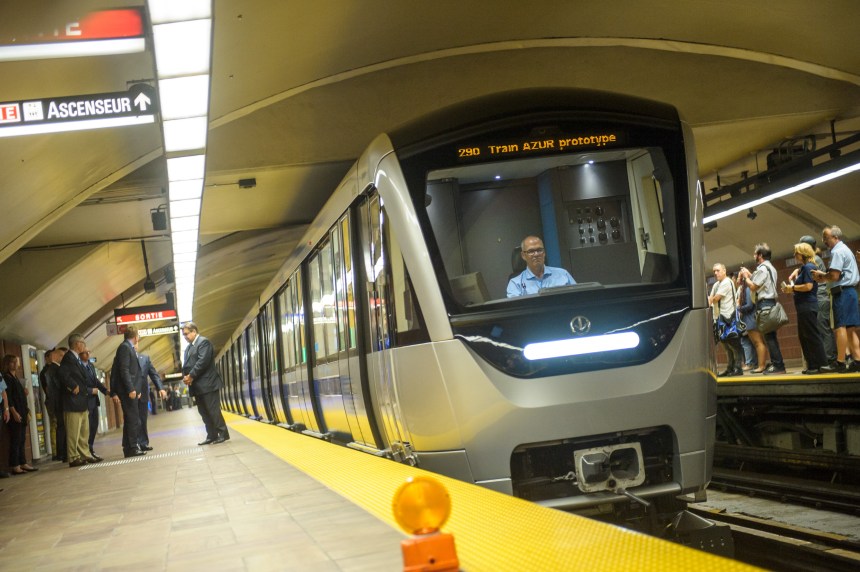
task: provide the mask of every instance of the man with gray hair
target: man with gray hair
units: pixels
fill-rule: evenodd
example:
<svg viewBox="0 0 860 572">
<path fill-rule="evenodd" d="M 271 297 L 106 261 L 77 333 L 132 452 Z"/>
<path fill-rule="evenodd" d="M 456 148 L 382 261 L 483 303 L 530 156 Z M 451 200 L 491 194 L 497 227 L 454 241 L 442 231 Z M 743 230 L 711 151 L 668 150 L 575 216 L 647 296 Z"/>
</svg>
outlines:
<svg viewBox="0 0 860 572">
<path fill-rule="evenodd" d="M 842 240 L 843 234 L 839 226 L 828 226 L 823 229 L 822 235 L 823 241 L 831 251 L 829 270 L 825 272 L 817 270 L 812 273 L 817 282 L 827 283 L 832 302 L 832 325 L 837 347 L 837 360 L 835 370 L 842 373 L 851 373 L 860 371 L 860 339 L 856 330 L 860 325 L 860 311 L 856 287 L 860 278 L 857 261 L 850 249 Z M 850 368 L 842 361 L 849 350 L 853 360 Z"/>
<path fill-rule="evenodd" d="M 220 408 L 220 391 L 223 384 L 220 374 L 214 362 L 214 351 L 210 341 L 199 334 L 197 324 L 189 321 L 182 325 L 182 335 L 188 343 L 184 356 L 182 371 L 184 375 L 183 382 L 189 389 L 189 394 L 196 399 L 199 413 L 206 429 L 206 439 L 198 445 L 218 444 L 230 439 L 227 427 Z"/>
<path fill-rule="evenodd" d="M 89 456 L 88 436 L 89 432 L 88 410 L 87 371 L 79 356 L 86 351 L 86 343 L 84 337 L 78 333 L 73 333 L 68 337 L 69 351 L 64 355 L 60 365 L 59 376 L 64 393 L 63 398 L 63 412 L 67 437 L 67 454 L 70 467 L 79 467 L 91 462 L 99 462 L 94 458 Z"/>
</svg>

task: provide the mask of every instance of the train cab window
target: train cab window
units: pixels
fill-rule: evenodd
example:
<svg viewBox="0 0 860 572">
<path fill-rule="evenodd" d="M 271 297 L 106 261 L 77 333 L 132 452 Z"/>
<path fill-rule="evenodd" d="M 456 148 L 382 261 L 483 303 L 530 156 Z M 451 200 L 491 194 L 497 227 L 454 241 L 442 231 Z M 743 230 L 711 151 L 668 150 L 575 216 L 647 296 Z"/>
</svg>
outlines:
<svg viewBox="0 0 860 572">
<path fill-rule="evenodd" d="M 681 265 L 675 210 L 675 183 L 663 147 L 593 148 L 533 157 L 511 152 L 508 160 L 500 150 L 497 160 L 468 162 L 430 170 L 426 176 L 426 213 L 444 270 L 443 285 L 460 309 L 496 302 L 512 302 L 514 298 L 548 295 L 587 290 L 666 286 L 677 279 Z M 543 245 L 530 241 L 527 254 L 522 252 L 522 239 L 532 236 L 539 238 Z M 536 277 L 528 268 L 551 268 L 545 277 Z M 486 147 L 474 147 L 479 154 Z"/>
</svg>

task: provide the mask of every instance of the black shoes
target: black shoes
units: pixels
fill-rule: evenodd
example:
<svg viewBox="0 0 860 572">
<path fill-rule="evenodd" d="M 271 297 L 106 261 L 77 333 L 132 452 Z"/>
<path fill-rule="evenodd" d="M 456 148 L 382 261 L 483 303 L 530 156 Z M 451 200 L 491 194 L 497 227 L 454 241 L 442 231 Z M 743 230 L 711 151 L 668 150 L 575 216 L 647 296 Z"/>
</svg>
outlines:
<svg viewBox="0 0 860 572">
<path fill-rule="evenodd" d="M 84 466 L 88 463 L 85 460 L 81 459 L 76 459 L 70 462 L 69 463 L 69 467 L 79 467 Z"/>
<path fill-rule="evenodd" d="M 127 458 L 132 457 L 137 457 L 142 456 L 146 454 L 145 451 L 143 451 L 139 449 L 134 449 L 127 452 L 123 455 Z"/>
<path fill-rule="evenodd" d="M 212 444 L 219 444 L 224 442 L 230 440 L 229 434 L 223 436 L 219 436 L 213 439 L 207 437 L 207 439 L 197 444 L 200 446 Z"/>
<path fill-rule="evenodd" d="M 103 458 L 97 455 L 91 451 L 90 457 L 96 462 L 100 462 L 103 461 Z"/>
<path fill-rule="evenodd" d="M 218 444 L 222 443 L 226 441 L 226 439 L 222 437 L 215 438 L 217 439 L 212 440 L 211 444 Z"/>
<path fill-rule="evenodd" d="M 153 449 L 151 446 L 147 445 L 139 445 L 139 449 L 143 451 L 152 451 Z"/>
<path fill-rule="evenodd" d="M 781 375 L 787 373 L 783 366 L 783 368 L 777 368 L 773 365 L 769 365 L 767 369 L 764 370 L 763 375 Z"/>
<path fill-rule="evenodd" d="M 198 446 L 208 445 L 214 442 L 214 440 L 212 439 L 207 438 L 207 439 L 199 443 L 198 442 Z"/>
</svg>

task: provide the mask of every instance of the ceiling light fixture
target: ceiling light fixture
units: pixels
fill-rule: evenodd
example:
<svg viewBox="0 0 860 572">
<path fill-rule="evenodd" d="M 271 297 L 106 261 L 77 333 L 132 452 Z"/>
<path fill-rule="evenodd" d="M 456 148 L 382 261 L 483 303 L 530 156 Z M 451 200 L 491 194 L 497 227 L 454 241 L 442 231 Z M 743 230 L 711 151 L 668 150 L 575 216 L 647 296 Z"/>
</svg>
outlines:
<svg viewBox="0 0 860 572">
<path fill-rule="evenodd" d="M 833 150 L 860 142 L 860 133 L 847 138 L 835 144 L 821 149 L 811 154 L 818 158 L 829 157 L 829 159 L 805 169 L 795 171 L 771 181 L 757 186 L 753 189 L 740 192 L 740 188 L 753 184 L 745 180 L 731 186 L 719 189 L 720 193 L 729 198 L 705 207 L 703 222 L 708 223 L 755 207 L 769 202 L 860 170 L 860 149 L 842 155 L 832 156 Z M 756 176 L 765 177 L 770 170 Z"/>
<path fill-rule="evenodd" d="M 148 0 L 147 6 L 152 29 L 160 102 L 162 106 L 162 125 L 168 177 L 170 221 L 172 236 L 173 268 L 175 279 L 177 313 L 181 323 L 192 319 L 200 217 L 205 174 L 206 148 L 207 143 L 212 35 L 212 0 Z"/>
</svg>

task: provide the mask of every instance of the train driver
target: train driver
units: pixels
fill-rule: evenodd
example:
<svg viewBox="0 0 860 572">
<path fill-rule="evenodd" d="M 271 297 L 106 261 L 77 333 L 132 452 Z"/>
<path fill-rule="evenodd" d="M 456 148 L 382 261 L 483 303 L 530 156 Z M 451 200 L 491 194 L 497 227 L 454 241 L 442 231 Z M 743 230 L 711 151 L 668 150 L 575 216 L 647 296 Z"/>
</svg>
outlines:
<svg viewBox="0 0 860 572">
<path fill-rule="evenodd" d="M 576 284 L 576 282 L 568 271 L 562 268 L 558 268 L 545 265 L 546 252 L 542 240 L 535 236 L 527 236 L 521 243 L 521 256 L 526 263 L 526 268 L 518 275 L 511 278 L 507 286 L 507 297 L 509 298 L 538 293 L 542 289 Z"/>
</svg>

